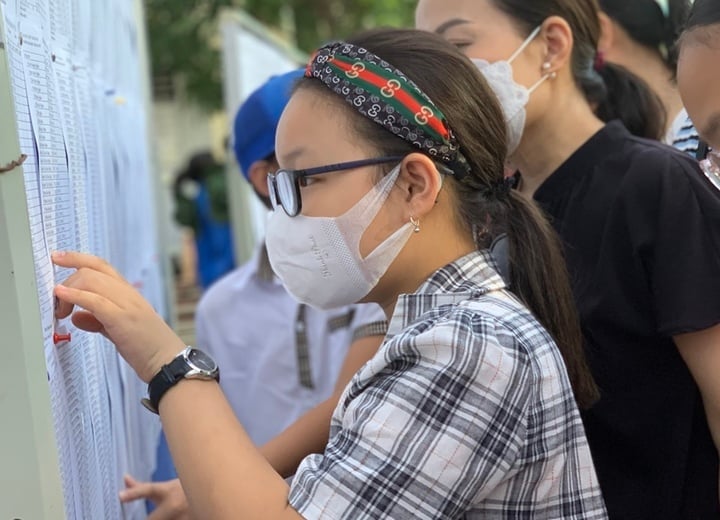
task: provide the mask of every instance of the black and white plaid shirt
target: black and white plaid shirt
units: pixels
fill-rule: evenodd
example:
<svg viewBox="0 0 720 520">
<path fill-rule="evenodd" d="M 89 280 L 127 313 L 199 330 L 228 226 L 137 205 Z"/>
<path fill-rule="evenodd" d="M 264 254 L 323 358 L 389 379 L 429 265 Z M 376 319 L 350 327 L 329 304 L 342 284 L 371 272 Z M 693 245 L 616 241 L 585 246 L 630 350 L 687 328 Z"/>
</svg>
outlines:
<svg viewBox="0 0 720 520">
<path fill-rule="evenodd" d="M 291 486 L 290 503 L 306 519 L 563 519 L 603 519 L 607 516 L 585 435 L 560 353 L 550 337 L 523 305 L 509 292 L 486 254 L 478 251 L 436 272 L 415 294 L 399 297 L 386 340 L 375 357 L 357 373 L 341 398 L 332 420 L 330 438 L 325 454 L 307 457 L 300 466 Z"/>
</svg>

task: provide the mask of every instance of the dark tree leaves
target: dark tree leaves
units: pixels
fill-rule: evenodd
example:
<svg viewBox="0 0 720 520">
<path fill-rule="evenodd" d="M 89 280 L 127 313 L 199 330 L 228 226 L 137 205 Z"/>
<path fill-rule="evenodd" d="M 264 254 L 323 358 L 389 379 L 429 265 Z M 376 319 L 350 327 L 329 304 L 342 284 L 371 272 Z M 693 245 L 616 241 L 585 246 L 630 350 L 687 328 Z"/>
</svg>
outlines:
<svg viewBox="0 0 720 520">
<path fill-rule="evenodd" d="M 265 24 L 295 40 L 299 48 L 309 53 L 325 41 L 344 37 L 363 29 L 381 26 L 411 26 L 415 0 L 145 0 L 150 36 L 150 51 L 155 76 L 172 76 L 191 101 L 210 109 L 220 108 L 222 104 L 218 25 L 217 18 L 220 9 L 224 7 L 239 7 Z"/>
</svg>

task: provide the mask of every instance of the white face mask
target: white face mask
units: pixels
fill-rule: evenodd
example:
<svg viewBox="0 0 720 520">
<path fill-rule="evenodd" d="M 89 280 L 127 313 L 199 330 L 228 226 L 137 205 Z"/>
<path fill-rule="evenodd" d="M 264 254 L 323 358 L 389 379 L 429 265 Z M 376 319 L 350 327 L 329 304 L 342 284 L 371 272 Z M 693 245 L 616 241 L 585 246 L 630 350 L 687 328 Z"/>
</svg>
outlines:
<svg viewBox="0 0 720 520">
<path fill-rule="evenodd" d="M 267 228 L 266 243 L 270 262 L 275 273 L 283 282 L 288 291 L 300 302 L 322 309 L 329 309 L 358 302 L 372 290 L 401 251 L 413 232 L 413 224 L 407 223 L 379 245 L 364 259 L 360 252 L 360 239 L 387 199 L 400 173 L 400 164 L 375 186 L 354 206 L 344 214 L 335 218 L 302 216 L 289 217 L 280 207 L 272 213 Z"/>
<path fill-rule="evenodd" d="M 473 62 L 482 73 L 499 100 L 503 110 L 506 122 L 508 134 L 508 154 L 512 154 L 517 149 L 523 134 L 526 116 L 525 108 L 528 102 L 531 93 L 539 87 L 552 73 L 547 73 L 533 85 L 529 88 L 515 82 L 513 78 L 513 72 L 511 64 L 539 34 L 542 27 L 538 26 L 507 61 L 502 60 L 491 63 L 482 59 L 472 59 Z"/>
</svg>

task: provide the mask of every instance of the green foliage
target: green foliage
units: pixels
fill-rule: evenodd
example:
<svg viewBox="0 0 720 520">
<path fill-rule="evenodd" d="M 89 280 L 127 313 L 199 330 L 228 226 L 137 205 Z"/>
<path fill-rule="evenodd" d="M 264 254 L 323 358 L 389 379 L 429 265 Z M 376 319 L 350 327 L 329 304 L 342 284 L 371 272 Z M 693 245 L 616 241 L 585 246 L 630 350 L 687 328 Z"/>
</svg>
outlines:
<svg viewBox="0 0 720 520">
<path fill-rule="evenodd" d="M 222 103 L 221 90 L 221 75 L 217 18 L 219 10 L 224 7 L 239 7 L 265 24 L 282 32 L 301 49 L 308 53 L 327 40 L 345 37 L 362 29 L 381 26 L 411 26 L 415 0 L 145 0 L 150 37 L 150 53 L 155 74 L 173 75 L 182 81 L 189 99 L 209 109 L 220 108 Z"/>
</svg>

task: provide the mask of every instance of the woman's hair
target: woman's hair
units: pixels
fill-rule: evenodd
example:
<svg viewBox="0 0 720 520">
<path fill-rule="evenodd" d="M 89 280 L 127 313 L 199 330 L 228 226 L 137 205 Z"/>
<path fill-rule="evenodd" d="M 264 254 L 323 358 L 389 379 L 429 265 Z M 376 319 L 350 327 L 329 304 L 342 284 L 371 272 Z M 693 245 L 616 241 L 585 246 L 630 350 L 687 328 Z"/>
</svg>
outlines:
<svg viewBox="0 0 720 520">
<path fill-rule="evenodd" d="M 677 51 L 676 44 L 688 15 L 691 4 L 691 0 L 667 0 L 667 13 L 659 0 L 600 0 L 600 7 L 606 14 L 626 31 L 632 40 L 648 48 L 659 52 L 665 64 L 670 72 L 674 73 L 677 65 Z"/>
<path fill-rule="evenodd" d="M 690 40 L 696 43 L 709 46 L 720 46 L 720 3 L 716 0 L 696 0 L 693 4 L 678 45 L 679 46 Z"/>
<path fill-rule="evenodd" d="M 435 34 L 412 30 L 387 30 L 369 31 L 347 41 L 365 49 L 400 70 L 422 90 L 444 115 L 469 165 L 469 173 L 460 180 L 453 176 L 446 177 L 445 187 L 450 190 L 458 223 L 469 233 L 473 234 L 480 247 L 486 248 L 494 237 L 506 232 L 510 243 L 511 289 L 528 307 L 554 338 L 564 358 L 578 404 L 583 407 L 589 406 L 597 397 L 597 390 L 586 363 L 577 313 L 558 238 L 536 205 L 514 190 L 497 190 L 503 183 L 506 149 L 506 131 L 500 106 L 484 79 L 472 62 L 453 46 Z M 411 144 L 394 135 L 382 126 L 363 116 L 337 96 L 338 104 L 346 113 L 354 133 L 382 156 L 405 155 L 418 150 Z M 297 89 L 312 89 L 324 96 L 336 95 L 315 79 L 304 78 L 298 84 Z"/>
<path fill-rule="evenodd" d="M 598 105 L 595 111 L 596 115 L 603 121 L 610 121 L 616 119 L 622 120 L 628 131 L 634 135 L 645 138 L 656 140 L 662 140 L 666 134 L 667 112 L 659 97 L 642 78 L 638 77 L 622 66 L 615 64 L 606 64 L 600 72 L 607 87 L 607 97 L 605 102 Z"/>
<path fill-rule="evenodd" d="M 612 64 L 602 64 L 598 57 L 597 49 L 601 31 L 598 4 L 596 0 L 491 0 L 493 5 L 514 20 L 520 31 L 527 35 L 551 16 L 558 16 L 564 19 L 572 30 L 574 43 L 571 60 L 571 68 L 574 80 L 598 115 L 605 122 L 615 119 L 622 121 L 626 127 L 636 129 L 638 135 L 659 138 L 662 132 L 656 134 L 657 121 L 666 119 L 663 107 L 654 91 L 638 77 L 625 69 Z M 638 2 L 642 0 L 624 0 L 628 3 Z M 647 102 L 654 99 L 658 102 Z"/>
</svg>

